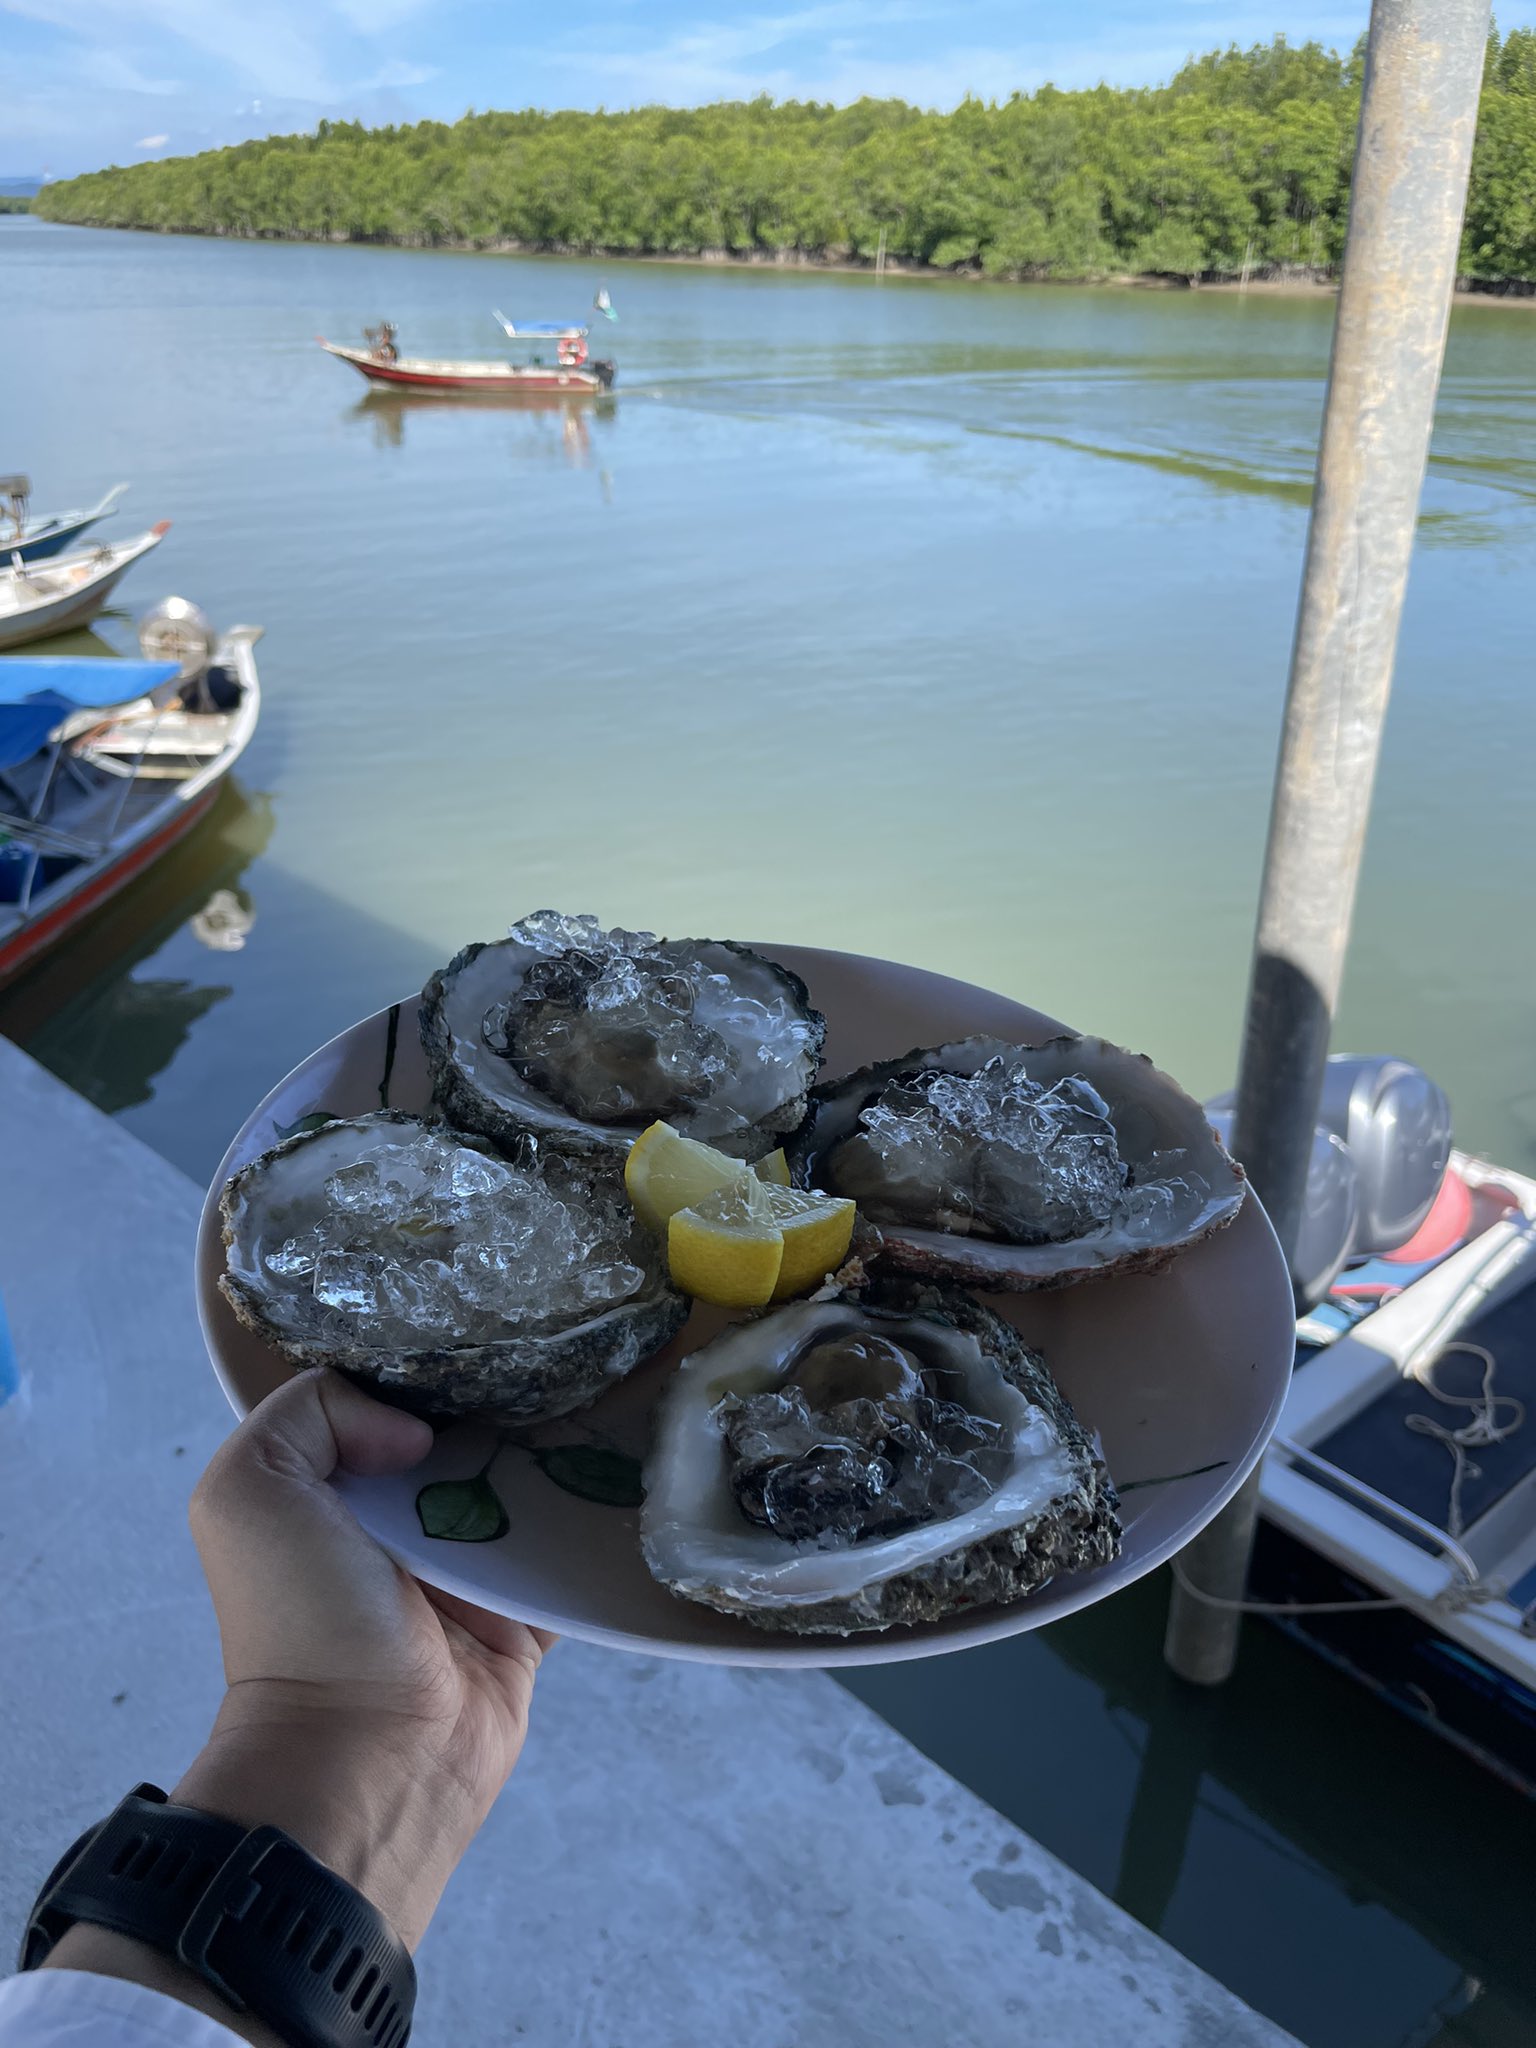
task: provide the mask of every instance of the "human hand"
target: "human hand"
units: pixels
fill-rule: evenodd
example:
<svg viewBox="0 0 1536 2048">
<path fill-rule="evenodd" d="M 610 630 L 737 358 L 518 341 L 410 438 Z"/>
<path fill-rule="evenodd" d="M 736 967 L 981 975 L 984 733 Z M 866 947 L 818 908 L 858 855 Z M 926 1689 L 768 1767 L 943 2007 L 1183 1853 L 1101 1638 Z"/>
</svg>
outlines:
<svg viewBox="0 0 1536 2048">
<path fill-rule="evenodd" d="M 403 1472 L 425 1457 L 433 1434 L 424 1421 L 371 1399 L 335 1372 L 309 1370 L 273 1392 L 215 1454 L 192 1499 L 192 1527 L 219 1620 L 228 1690 L 208 1745 L 171 1795 L 174 1800 L 249 1823 L 278 1825 L 374 1901 L 409 1946 L 419 1942 L 444 1885 L 514 1766 L 523 1743 L 534 1677 L 549 1636 L 418 1584 L 366 1534 L 329 1481 L 338 1469 L 360 1474 Z"/>
</svg>

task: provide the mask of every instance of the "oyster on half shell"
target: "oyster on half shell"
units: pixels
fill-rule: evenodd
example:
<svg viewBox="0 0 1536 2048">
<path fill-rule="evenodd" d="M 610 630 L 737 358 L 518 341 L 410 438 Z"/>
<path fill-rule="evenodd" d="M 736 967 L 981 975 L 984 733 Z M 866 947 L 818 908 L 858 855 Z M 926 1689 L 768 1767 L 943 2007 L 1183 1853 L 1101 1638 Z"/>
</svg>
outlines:
<svg viewBox="0 0 1536 2048">
<path fill-rule="evenodd" d="M 617 1172 L 605 1162 L 563 1157 L 547 1145 L 516 1165 L 479 1141 L 389 1110 L 327 1125 L 281 1143 L 233 1175 L 221 1196 L 227 1266 L 219 1286 L 240 1320 L 297 1365 L 331 1364 L 394 1401 L 428 1415 L 513 1424 L 562 1415 L 590 1402 L 678 1333 L 689 1305 L 669 1284 L 659 1249 L 634 1219 Z"/>
<path fill-rule="evenodd" d="M 869 1067 L 815 1090 L 806 1123 L 788 1148 L 797 1181 L 856 1199 L 862 1217 L 880 1233 L 883 1262 L 905 1270 L 1006 1292 L 1057 1286 L 1109 1273 L 1158 1271 L 1178 1253 L 1231 1222 L 1245 1198 L 1242 1172 L 1221 1146 L 1200 1106 L 1148 1060 L 1097 1038 L 1064 1035 L 1029 1049 L 979 1035 Z"/>
<path fill-rule="evenodd" d="M 685 1359 L 661 1396 L 641 1518 L 642 1548 L 652 1574 L 675 1593 L 774 1630 L 848 1635 L 1015 1600 L 1061 1573 L 1107 1563 L 1119 1552 L 1115 1491 L 1087 1436 L 1043 1364 L 1009 1325 L 961 1290 L 894 1278 L 831 1300 L 797 1303 L 732 1328 Z"/>
<path fill-rule="evenodd" d="M 566 1149 L 622 1154 L 645 1127 L 659 1119 L 738 1158 L 757 1158 L 800 1123 L 819 1064 L 825 1026 L 797 975 L 733 941 L 656 939 L 652 934 L 602 930 L 595 919 L 541 911 L 513 926 L 507 940 L 469 946 L 429 979 L 423 992 L 419 1024 L 436 1100 L 453 1123 L 507 1145 L 527 1133 L 554 1133 Z"/>
</svg>

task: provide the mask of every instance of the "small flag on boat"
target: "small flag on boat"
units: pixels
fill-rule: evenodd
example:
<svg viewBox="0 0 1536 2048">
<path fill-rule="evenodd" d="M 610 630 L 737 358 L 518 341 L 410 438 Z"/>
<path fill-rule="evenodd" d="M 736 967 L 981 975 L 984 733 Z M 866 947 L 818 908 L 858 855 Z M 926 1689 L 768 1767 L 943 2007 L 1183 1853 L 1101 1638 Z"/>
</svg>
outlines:
<svg viewBox="0 0 1536 2048">
<path fill-rule="evenodd" d="M 599 287 L 593 301 L 593 309 L 611 321 L 617 321 L 618 316 L 612 307 L 609 293 L 606 287 Z"/>
</svg>

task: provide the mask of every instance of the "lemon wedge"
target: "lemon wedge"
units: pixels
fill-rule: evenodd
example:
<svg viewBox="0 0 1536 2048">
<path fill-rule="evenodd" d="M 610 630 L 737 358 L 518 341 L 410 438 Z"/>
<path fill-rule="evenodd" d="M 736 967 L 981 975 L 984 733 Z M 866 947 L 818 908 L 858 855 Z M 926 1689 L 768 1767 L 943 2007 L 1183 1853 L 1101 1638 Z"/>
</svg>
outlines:
<svg viewBox="0 0 1536 2048">
<path fill-rule="evenodd" d="M 697 1299 L 732 1308 L 760 1308 L 773 1299 L 784 1259 L 785 1238 L 766 1199 L 769 1189 L 745 1173 L 733 1183 L 706 1196 L 698 1205 L 674 1212 L 667 1225 L 668 1263 L 673 1284 Z"/>
<path fill-rule="evenodd" d="M 741 1162 L 681 1134 L 665 1121 L 656 1121 L 635 1141 L 627 1156 L 624 1174 L 626 1191 L 641 1221 L 659 1233 L 666 1233 L 669 1219 L 680 1210 L 690 1208 L 745 1177 L 750 1170 Z"/>
<path fill-rule="evenodd" d="M 769 1206 L 784 1238 L 782 1261 L 771 1299 L 780 1302 L 816 1287 L 842 1264 L 848 1252 L 856 1217 L 854 1200 L 776 1186 L 768 1186 Z"/>
<path fill-rule="evenodd" d="M 721 1306 L 752 1308 L 808 1291 L 842 1263 L 848 1251 L 856 1215 L 854 1201 L 790 1187 L 788 1165 L 781 1148 L 751 1167 L 683 1134 L 659 1120 L 637 1138 L 627 1157 L 624 1178 L 627 1193 L 642 1222 L 667 1238 L 669 1268 L 675 1285 L 695 1297 Z"/>
</svg>

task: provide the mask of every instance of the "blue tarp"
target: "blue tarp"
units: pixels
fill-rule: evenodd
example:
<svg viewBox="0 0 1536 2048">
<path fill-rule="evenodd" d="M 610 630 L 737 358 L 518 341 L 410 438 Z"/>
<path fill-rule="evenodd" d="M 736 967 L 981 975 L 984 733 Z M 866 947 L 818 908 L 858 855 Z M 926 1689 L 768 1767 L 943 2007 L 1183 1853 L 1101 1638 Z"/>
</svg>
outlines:
<svg viewBox="0 0 1536 2048">
<path fill-rule="evenodd" d="M 31 699 L 18 703 L 0 703 L 0 774 L 30 759 L 46 745 L 50 735 L 76 707 L 54 692 L 39 691 Z"/>
<path fill-rule="evenodd" d="M 0 659 L 0 706 L 22 704 L 46 691 L 65 699 L 64 711 L 106 709 L 129 703 L 172 680 L 180 673 L 177 663 L 85 657 L 25 657 Z"/>
</svg>

